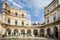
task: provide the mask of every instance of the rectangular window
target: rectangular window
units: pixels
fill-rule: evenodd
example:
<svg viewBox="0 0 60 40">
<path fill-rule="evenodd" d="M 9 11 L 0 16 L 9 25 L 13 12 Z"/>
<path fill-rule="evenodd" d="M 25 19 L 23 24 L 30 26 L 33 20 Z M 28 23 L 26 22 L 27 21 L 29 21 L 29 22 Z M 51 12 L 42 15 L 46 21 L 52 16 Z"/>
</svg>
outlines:
<svg viewBox="0 0 60 40">
<path fill-rule="evenodd" d="M 10 19 L 8 19 L 8 24 L 10 24 Z"/>
<path fill-rule="evenodd" d="M 24 26 L 24 22 L 22 20 L 22 26 Z"/>
<path fill-rule="evenodd" d="M 47 23 L 49 23 L 49 19 L 47 19 Z"/>
<path fill-rule="evenodd" d="M 15 23 L 16 27 L 18 23 L 16 20 Z"/>
<path fill-rule="evenodd" d="M 56 20 L 56 16 L 54 16 L 53 18 L 54 22 Z"/>
</svg>

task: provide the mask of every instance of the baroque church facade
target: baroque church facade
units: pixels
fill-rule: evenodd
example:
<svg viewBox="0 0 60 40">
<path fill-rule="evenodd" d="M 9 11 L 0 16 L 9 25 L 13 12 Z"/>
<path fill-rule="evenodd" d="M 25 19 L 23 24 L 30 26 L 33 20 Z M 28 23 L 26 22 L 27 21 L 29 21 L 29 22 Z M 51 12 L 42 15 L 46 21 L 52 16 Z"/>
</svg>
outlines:
<svg viewBox="0 0 60 40">
<path fill-rule="evenodd" d="M 44 8 L 44 18 L 45 20 L 43 25 L 31 25 L 31 24 L 27 18 L 27 12 L 24 10 L 20 10 L 10 7 L 7 3 L 3 2 L 2 5 L 3 5 L 2 10 L 1 18 L 0 23 L 0 36 L 6 38 L 10 38 L 15 37 L 13 38 L 27 37 L 41 37 L 54 38 L 60 38 L 60 0 L 53 0 L 49 5 Z"/>
</svg>

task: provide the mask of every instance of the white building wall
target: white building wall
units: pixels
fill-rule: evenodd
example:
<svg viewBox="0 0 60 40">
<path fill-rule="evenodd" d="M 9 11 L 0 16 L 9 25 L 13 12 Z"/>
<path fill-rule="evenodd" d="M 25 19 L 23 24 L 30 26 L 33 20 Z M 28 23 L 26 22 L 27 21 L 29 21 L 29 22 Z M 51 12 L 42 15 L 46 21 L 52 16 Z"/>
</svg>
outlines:
<svg viewBox="0 0 60 40">
<path fill-rule="evenodd" d="M 53 22 L 53 18 L 54 16 L 52 14 L 51 18 L 51 22 Z"/>
<path fill-rule="evenodd" d="M 59 3 L 60 6 L 60 0 L 58 1 Z"/>
<path fill-rule="evenodd" d="M 45 18 L 45 24 L 47 24 L 47 20 L 49 19 Z"/>
<path fill-rule="evenodd" d="M 57 19 L 55 20 L 59 20 L 60 18 L 60 11 L 57 11 L 56 16 Z"/>
<path fill-rule="evenodd" d="M 2 15 L 0 13 L 0 21 L 2 21 Z"/>
<path fill-rule="evenodd" d="M 49 23 L 51 23 L 53 19 L 52 16 L 53 18 L 52 14 L 49 19 Z"/>
</svg>

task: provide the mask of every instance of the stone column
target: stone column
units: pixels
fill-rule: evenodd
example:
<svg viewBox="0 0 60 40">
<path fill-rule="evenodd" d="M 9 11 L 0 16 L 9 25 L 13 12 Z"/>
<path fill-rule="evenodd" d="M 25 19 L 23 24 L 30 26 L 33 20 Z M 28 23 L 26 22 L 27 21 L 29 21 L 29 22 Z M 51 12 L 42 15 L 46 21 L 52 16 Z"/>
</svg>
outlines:
<svg viewBox="0 0 60 40">
<path fill-rule="evenodd" d="M 9 32 L 6 32 L 6 36 L 9 36 L 8 33 Z"/>
<path fill-rule="evenodd" d="M 60 25 L 58 25 L 58 40 L 60 40 Z"/>
<path fill-rule="evenodd" d="M 19 35 L 18 35 L 20 38 L 21 34 L 20 29 L 19 31 Z"/>
<path fill-rule="evenodd" d="M 60 30 L 59 28 L 58 35 L 58 39 L 60 40 Z"/>
<path fill-rule="evenodd" d="M 2 38 L 2 27 L 0 23 L 0 38 Z"/>
<path fill-rule="evenodd" d="M 27 35 L 27 30 L 25 30 L 25 38 Z"/>
<path fill-rule="evenodd" d="M 40 30 L 38 28 L 38 37 L 40 34 Z"/>
<path fill-rule="evenodd" d="M 47 34 L 47 29 L 45 27 L 44 31 L 44 35 L 46 38 Z"/>
<path fill-rule="evenodd" d="M 22 37 L 21 30 L 20 31 L 20 37 Z"/>
<path fill-rule="evenodd" d="M 12 29 L 11 34 L 12 38 L 14 35 L 14 31 Z"/>
<path fill-rule="evenodd" d="M 31 32 L 32 37 L 34 37 L 34 34 L 32 29 Z"/>
<path fill-rule="evenodd" d="M 55 29 L 51 28 L 51 35 L 53 38 L 53 34 L 54 30 Z"/>
</svg>

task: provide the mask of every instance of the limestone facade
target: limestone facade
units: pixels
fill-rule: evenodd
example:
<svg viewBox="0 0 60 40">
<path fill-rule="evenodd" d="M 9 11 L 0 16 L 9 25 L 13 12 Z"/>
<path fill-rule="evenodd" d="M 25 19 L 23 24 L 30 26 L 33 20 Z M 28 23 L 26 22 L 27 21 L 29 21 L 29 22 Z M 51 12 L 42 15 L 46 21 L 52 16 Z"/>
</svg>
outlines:
<svg viewBox="0 0 60 40">
<path fill-rule="evenodd" d="M 11 37 L 46 37 L 55 38 L 59 38 L 60 36 L 60 0 L 53 0 L 49 5 L 44 8 L 44 12 L 45 10 L 44 15 L 45 21 L 43 22 L 46 22 L 42 25 L 31 25 L 30 21 L 27 19 L 27 12 L 24 10 L 20 10 L 10 7 L 7 3 L 3 2 L 3 6 L 2 11 L 3 11 L 1 15 L 3 16 L 1 16 L 0 25 L 0 33 L 2 36 L 3 37 L 8 37 L 6 38 Z"/>
<path fill-rule="evenodd" d="M 48 36 L 46 37 L 52 37 L 50 36 L 56 37 L 60 37 L 59 33 L 60 35 L 60 30 L 59 32 L 60 28 L 60 3 L 59 5 L 60 1 L 60 0 L 54 0 L 47 6 L 46 6 L 44 10 L 45 10 L 45 15 L 44 16 L 45 20 L 45 24 L 44 24 L 46 29 L 47 29 L 48 32 L 46 33 L 48 34 L 44 33 Z"/>
</svg>

